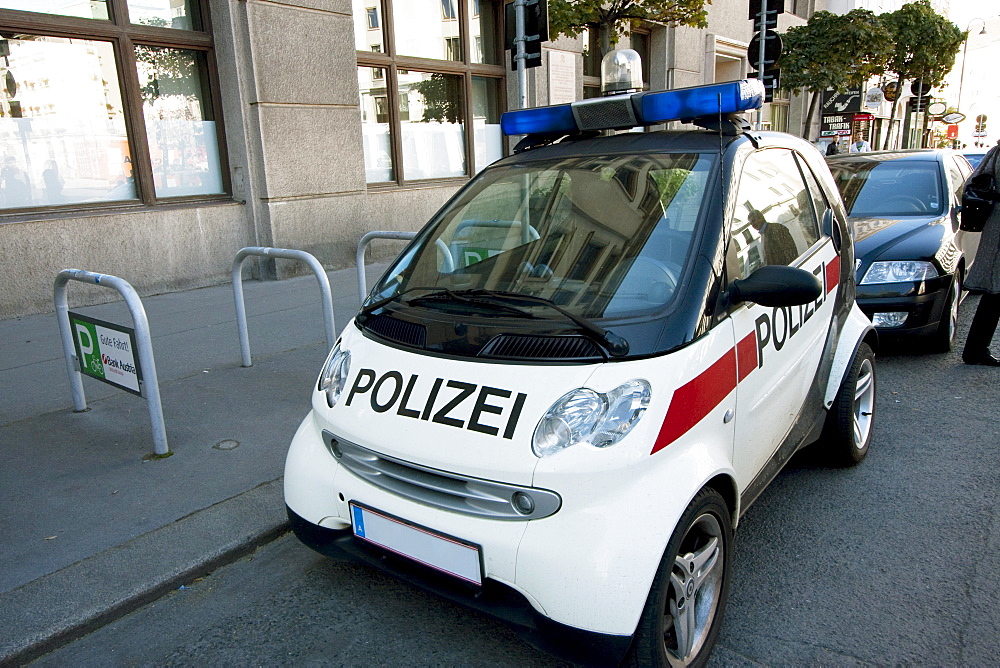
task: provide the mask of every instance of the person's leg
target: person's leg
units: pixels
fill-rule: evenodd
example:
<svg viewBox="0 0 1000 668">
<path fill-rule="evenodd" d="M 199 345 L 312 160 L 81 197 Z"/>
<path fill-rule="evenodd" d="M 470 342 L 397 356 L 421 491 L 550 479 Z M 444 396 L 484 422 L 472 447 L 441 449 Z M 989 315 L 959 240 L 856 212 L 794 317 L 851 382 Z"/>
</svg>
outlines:
<svg viewBox="0 0 1000 668">
<path fill-rule="evenodd" d="M 1000 366 L 1000 361 L 990 354 L 989 347 L 1000 320 L 1000 294 L 983 293 L 972 322 L 963 352 L 963 361 L 968 364 L 982 364 L 990 366 Z"/>
</svg>

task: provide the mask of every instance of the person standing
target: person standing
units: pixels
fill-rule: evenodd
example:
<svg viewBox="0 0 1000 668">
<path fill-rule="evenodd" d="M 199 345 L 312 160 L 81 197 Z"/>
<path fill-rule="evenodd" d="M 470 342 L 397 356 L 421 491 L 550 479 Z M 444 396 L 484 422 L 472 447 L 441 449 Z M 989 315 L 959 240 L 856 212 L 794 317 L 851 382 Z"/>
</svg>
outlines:
<svg viewBox="0 0 1000 668">
<path fill-rule="evenodd" d="M 860 132 L 856 132 L 854 136 L 849 148 L 849 153 L 871 152 L 871 148 L 869 142 L 865 140 Z"/>
<path fill-rule="evenodd" d="M 832 155 L 838 155 L 840 152 L 838 142 L 836 138 L 828 143 L 826 150 L 825 155 L 829 156 Z"/>
<path fill-rule="evenodd" d="M 972 292 L 981 292 L 980 301 L 972 321 L 962 355 L 963 361 L 967 364 L 999 367 L 1000 360 L 991 353 L 989 347 L 1000 320 L 1000 205 L 995 204 L 984 225 L 975 261 L 967 276 L 965 288 Z M 994 184 L 1000 184 L 1000 162 L 996 154 L 1000 151 L 1000 142 L 987 153 L 969 179 L 973 178 L 988 169 L 993 170 Z M 999 200 L 1000 194 L 994 193 Z"/>
</svg>

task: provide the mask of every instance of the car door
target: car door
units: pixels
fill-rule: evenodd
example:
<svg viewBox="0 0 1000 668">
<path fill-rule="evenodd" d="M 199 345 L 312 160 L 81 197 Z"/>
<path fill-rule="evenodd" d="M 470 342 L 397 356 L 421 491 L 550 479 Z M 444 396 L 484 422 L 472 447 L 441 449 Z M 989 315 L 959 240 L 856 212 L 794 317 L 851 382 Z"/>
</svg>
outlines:
<svg viewBox="0 0 1000 668">
<path fill-rule="evenodd" d="M 833 300 L 828 298 L 839 279 L 839 256 L 831 238 L 820 231 L 820 222 L 829 206 L 807 166 L 791 149 L 769 148 L 753 151 L 744 162 L 731 211 L 730 229 L 731 239 L 726 258 L 729 279 L 745 278 L 763 264 L 784 264 L 802 268 L 816 275 L 824 287 L 818 300 L 801 306 L 767 307 L 752 303 L 735 304 L 731 314 L 737 348 L 738 377 L 736 438 L 734 449 L 734 465 L 741 489 L 750 484 L 789 434 L 816 377 L 833 311 Z"/>
<path fill-rule="evenodd" d="M 965 182 L 973 171 L 965 159 L 955 156 L 944 156 L 948 183 L 948 188 L 952 202 L 951 210 L 953 228 L 956 232 L 955 243 L 961 249 L 966 261 L 966 273 L 974 260 L 982 233 L 969 233 L 959 229 L 961 206 Z"/>
</svg>

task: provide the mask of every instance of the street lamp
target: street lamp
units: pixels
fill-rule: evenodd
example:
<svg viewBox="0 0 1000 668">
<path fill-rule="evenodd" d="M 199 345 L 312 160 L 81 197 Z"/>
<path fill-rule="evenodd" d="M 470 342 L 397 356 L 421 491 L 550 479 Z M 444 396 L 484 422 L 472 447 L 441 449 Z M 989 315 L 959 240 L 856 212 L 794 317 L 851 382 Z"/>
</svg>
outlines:
<svg viewBox="0 0 1000 668">
<path fill-rule="evenodd" d="M 961 104 L 962 90 L 964 82 L 964 72 L 966 61 L 968 44 L 970 35 L 968 34 L 972 24 L 976 21 L 982 21 L 984 24 L 979 34 L 982 35 L 987 34 L 986 27 L 986 20 L 977 17 L 970 20 L 967 26 L 966 32 L 967 34 L 964 41 L 963 54 L 963 60 L 960 78 L 960 82 L 956 109 L 961 112 Z"/>
</svg>

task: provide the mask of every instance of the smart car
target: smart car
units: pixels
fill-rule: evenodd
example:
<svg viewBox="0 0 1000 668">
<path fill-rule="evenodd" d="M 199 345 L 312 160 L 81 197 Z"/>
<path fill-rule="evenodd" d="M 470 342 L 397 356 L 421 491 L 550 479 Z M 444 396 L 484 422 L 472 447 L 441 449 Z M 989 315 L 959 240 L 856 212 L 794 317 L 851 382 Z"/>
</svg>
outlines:
<svg viewBox="0 0 1000 668">
<path fill-rule="evenodd" d="M 972 171 L 962 155 L 950 149 L 921 150 L 917 149 L 832 156 L 828 162 L 844 201 L 853 230 L 857 260 L 858 304 L 884 337 L 908 337 L 933 352 L 949 352 L 955 342 L 962 281 L 975 258 L 980 233 L 971 234 L 958 230 L 964 183 Z"/>
<path fill-rule="evenodd" d="M 363 562 L 510 623 L 528 640 L 574 662 L 696 666 L 707 660 L 719 631 L 730 584 L 734 529 L 741 516 L 798 449 L 810 443 L 837 465 L 861 462 L 870 447 L 875 404 L 875 330 L 854 303 L 853 246 L 842 203 L 823 159 L 810 144 L 786 134 L 752 131 L 739 113 L 761 106 L 764 90 L 754 79 L 671 91 L 636 93 L 505 113 L 500 124 L 507 135 L 524 135 L 511 154 L 478 174 L 435 215 L 378 281 L 322 367 L 307 415 L 292 440 L 285 467 L 285 499 L 292 528 L 301 541 L 324 555 Z M 658 125 L 675 120 L 688 121 L 694 129 L 610 134 L 610 130 Z"/>
</svg>

